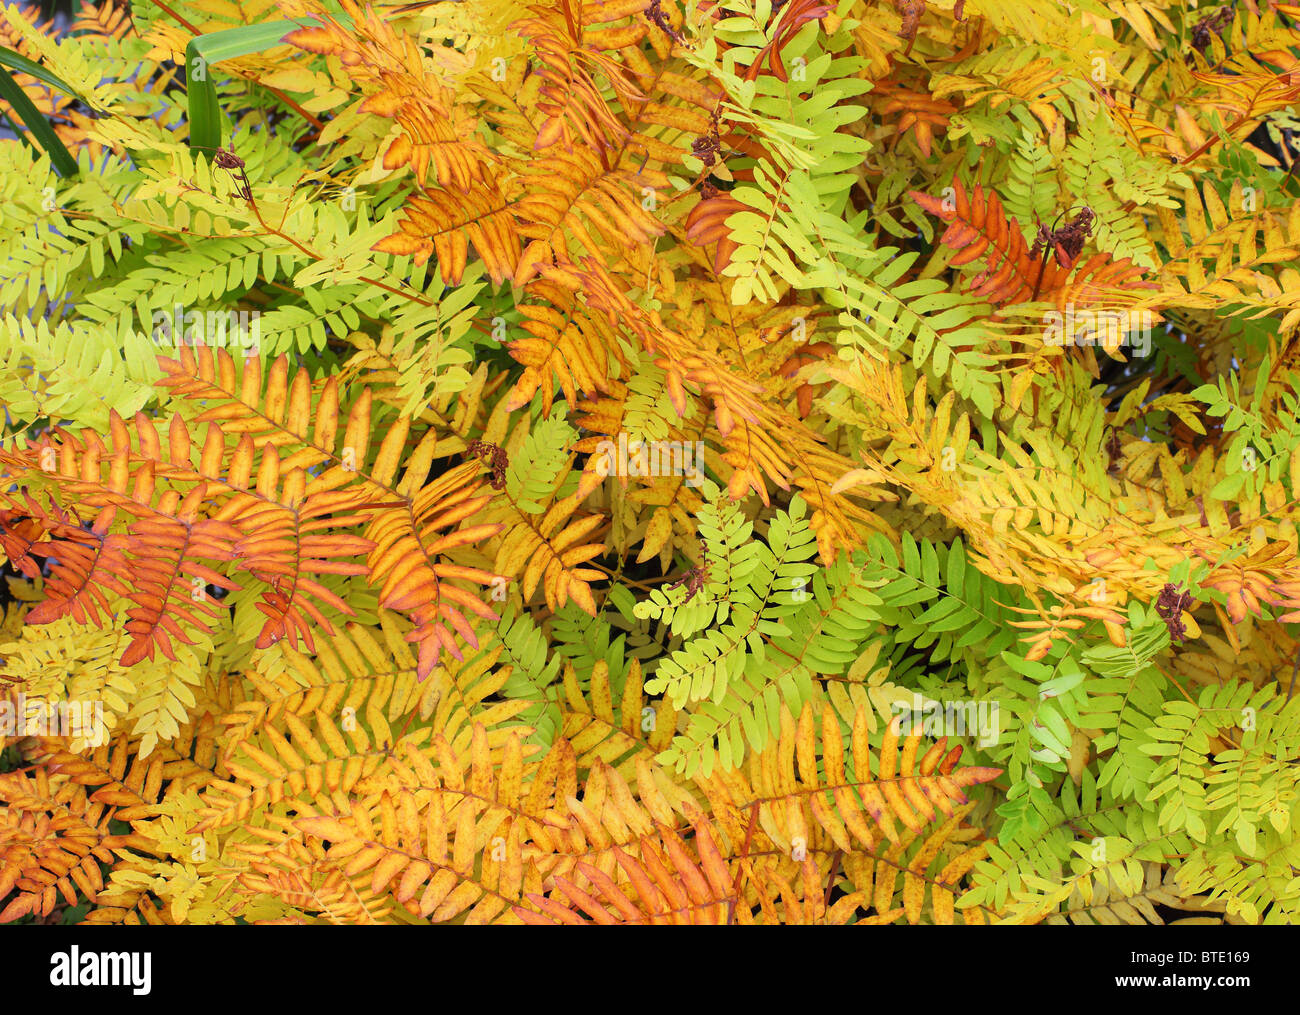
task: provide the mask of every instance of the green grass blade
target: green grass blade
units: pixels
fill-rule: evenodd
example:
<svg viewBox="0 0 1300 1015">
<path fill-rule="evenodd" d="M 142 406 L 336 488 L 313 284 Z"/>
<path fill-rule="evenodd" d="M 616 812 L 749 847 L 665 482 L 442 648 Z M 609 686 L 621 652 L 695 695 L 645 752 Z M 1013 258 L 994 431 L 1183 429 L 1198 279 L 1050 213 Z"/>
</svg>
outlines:
<svg viewBox="0 0 1300 1015">
<path fill-rule="evenodd" d="M 0 65 L 6 66 L 14 70 L 34 77 L 58 89 L 66 94 L 75 98 L 81 99 L 80 95 L 72 87 L 37 63 L 8 48 L 0 46 Z"/>
<path fill-rule="evenodd" d="M 300 21 L 282 20 L 263 24 L 243 26 L 202 35 L 191 40 L 186 49 L 186 83 L 188 95 L 190 146 L 203 151 L 210 157 L 222 144 L 222 130 L 220 108 L 211 70 L 212 64 L 278 47 L 286 34 L 319 23 L 311 19 Z M 351 25 L 351 20 L 344 15 L 336 15 L 342 23 Z"/>
<path fill-rule="evenodd" d="M 35 139 L 49 155 L 57 172 L 65 178 L 77 175 L 78 169 L 76 161 L 58 137 L 49 123 L 5 68 L 0 67 L 0 98 L 9 103 L 15 110 Z"/>
</svg>

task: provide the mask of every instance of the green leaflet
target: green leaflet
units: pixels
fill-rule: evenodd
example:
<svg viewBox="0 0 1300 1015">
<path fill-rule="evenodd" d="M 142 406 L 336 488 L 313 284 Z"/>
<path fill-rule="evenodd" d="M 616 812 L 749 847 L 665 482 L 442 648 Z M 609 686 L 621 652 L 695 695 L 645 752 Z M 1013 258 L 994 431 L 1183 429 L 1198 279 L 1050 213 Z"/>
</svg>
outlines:
<svg viewBox="0 0 1300 1015">
<path fill-rule="evenodd" d="M 12 418 L 29 420 L 44 417 L 64 425 L 87 426 L 102 430 L 107 427 L 110 409 L 129 418 L 150 399 L 157 368 L 152 358 L 153 345 L 142 336 L 131 336 L 132 345 L 123 351 L 110 335 L 80 323 L 69 325 L 61 322 L 52 329 L 44 319 L 33 325 L 27 319 L 0 315 L 0 400 Z"/>
<path fill-rule="evenodd" d="M 576 436 L 576 432 L 566 421 L 568 406 L 563 402 L 556 402 L 550 416 L 537 422 L 531 429 L 520 450 L 513 455 L 506 471 L 506 492 L 521 510 L 531 514 L 540 514 L 554 494 L 557 480 L 569 455 L 569 446 Z"/>
</svg>

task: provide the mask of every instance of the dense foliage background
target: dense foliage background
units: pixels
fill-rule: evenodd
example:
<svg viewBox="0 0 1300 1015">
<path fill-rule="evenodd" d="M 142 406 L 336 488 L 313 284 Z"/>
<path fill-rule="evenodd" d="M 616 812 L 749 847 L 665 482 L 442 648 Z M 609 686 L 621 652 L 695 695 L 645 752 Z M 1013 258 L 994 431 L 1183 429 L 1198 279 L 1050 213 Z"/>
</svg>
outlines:
<svg viewBox="0 0 1300 1015">
<path fill-rule="evenodd" d="M 0 921 L 185 922 L 1291 922 L 1297 918 L 1300 564 L 1297 537 L 1300 206 L 1291 145 L 1300 90 L 1300 7 L 1271 3 L 780 0 L 468 0 L 369 7 L 309 0 L 83 5 L 60 25 L 30 4 L 0 8 L 0 352 L 0 554 L 7 563 L 0 661 Z"/>
</svg>

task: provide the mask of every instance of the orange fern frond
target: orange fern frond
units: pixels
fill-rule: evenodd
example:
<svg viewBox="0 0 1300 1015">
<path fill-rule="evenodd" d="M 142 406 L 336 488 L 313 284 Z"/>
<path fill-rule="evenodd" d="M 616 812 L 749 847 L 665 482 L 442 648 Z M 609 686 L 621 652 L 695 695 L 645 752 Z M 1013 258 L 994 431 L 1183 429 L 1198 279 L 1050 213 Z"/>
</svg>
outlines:
<svg viewBox="0 0 1300 1015">
<path fill-rule="evenodd" d="M 540 389 L 545 412 L 550 414 L 557 382 L 568 403 L 575 404 L 580 395 L 590 395 L 605 389 L 612 369 L 623 366 L 624 358 L 617 340 L 617 327 L 601 315 L 591 313 L 578 298 L 574 290 L 543 277 L 534 279 L 527 288 L 527 294 L 539 302 L 521 303 L 522 329 L 528 336 L 510 342 L 510 355 L 525 368 L 508 397 L 507 407 L 515 408 L 526 405 Z"/>
<path fill-rule="evenodd" d="M 590 924 L 726 924 L 730 919 L 737 899 L 732 874 L 704 817 L 696 818 L 692 840 L 697 856 L 693 856 L 685 841 L 674 830 L 658 824 L 658 843 L 648 836 L 640 842 L 639 857 L 615 847 L 612 853 L 627 882 L 622 886 L 597 866 L 582 861 L 575 866 L 592 888 L 592 892 L 567 877 L 554 877 L 555 889 L 549 897 L 537 894 L 527 896 L 538 911 L 516 905 L 514 913 L 527 924 Z"/>
<path fill-rule="evenodd" d="M 420 489 L 406 501 L 377 513 L 365 532 L 374 545 L 368 559 L 369 579 L 380 587 L 380 605 L 406 613 L 417 625 L 407 639 L 419 644 L 418 676 L 423 680 L 436 665 L 443 649 L 460 659 L 457 635 L 472 647 L 479 645 L 466 612 L 494 621 L 498 617 L 482 598 L 450 582 L 454 578 L 489 586 L 497 575 L 484 570 L 439 559 L 454 549 L 475 544 L 501 531 L 499 523 L 452 529 L 490 501 L 493 495 L 479 493 L 484 483 L 478 478 L 479 464 L 470 462 L 449 471 Z"/>
<path fill-rule="evenodd" d="M 387 170 L 409 165 L 421 187 L 430 166 L 438 186 L 466 194 L 490 181 L 493 159 L 484 144 L 475 136 L 476 122 L 472 116 L 455 108 L 454 94 L 425 69 L 422 56 L 412 37 L 398 34 L 392 26 L 370 10 L 363 11 L 350 0 L 344 0 L 342 7 L 355 23 L 351 30 L 324 14 L 321 25 L 290 31 L 282 40 L 310 53 L 336 56 L 363 82 L 380 87 L 360 105 L 360 111 L 395 120 L 401 131 L 385 152 L 383 163 Z"/>
<path fill-rule="evenodd" d="M 606 170 L 590 150 L 581 148 L 571 153 L 556 151 L 531 164 L 523 180 L 524 193 L 514 205 L 519 234 L 528 241 L 516 272 L 519 281 L 527 281 L 533 277 L 534 266 L 598 255 L 604 251 L 644 245 L 663 232 L 663 226 L 643 206 L 641 181 L 629 170 Z M 575 255 L 573 246 L 576 241 L 582 252 Z"/>
<path fill-rule="evenodd" d="M 1008 220 L 997 194 L 977 184 L 968 196 L 959 178 L 954 180 L 952 199 L 947 201 L 914 191 L 909 195 L 927 211 L 950 224 L 941 238 L 943 245 L 957 251 L 950 263 L 955 266 L 971 263 L 983 257 L 986 263 L 984 271 L 968 280 L 968 292 L 995 305 L 1013 304 L 1054 293 L 1063 283 L 1069 271 L 1060 265 L 1032 259 L 1020 227 L 1015 219 Z"/>
<path fill-rule="evenodd" d="M 544 115 L 533 146 L 538 151 L 558 144 L 571 153 L 578 138 L 582 146 L 605 161 L 607 152 L 625 140 L 629 132 L 605 100 L 593 76 L 598 73 L 608 81 L 625 107 L 644 99 L 619 62 L 600 50 L 633 47 L 646 34 L 647 26 L 636 22 L 621 32 L 599 36 L 587 28 L 589 14 L 594 21 L 604 17 L 601 4 L 585 3 L 580 0 L 561 0 L 557 7 L 532 6 L 533 17 L 521 19 L 511 26 L 512 31 L 529 40 L 538 60 L 542 85 L 536 108 Z M 631 9 L 618 10 L 618 16 L 625 16 Z"/>
<path fill-rule="evenodd" d="M 402 256 L 411 256 L 417 265 L 422 265 L 435 253 L 443 283 L 457 285 L 462 279 L 471 246 L 482 260 L 488 275 L 496 285 L 515 278 L 521 247 L 520 237 L 516 231 L 509 201 L 495 188 L 484 187 L 467 194 L 450 191 L 428 190 L 412 194 L 403 206 L 397 231 L 374 244 L 372 250 Z"/>
<path fill-rule="evenodd" d="M 15 894 L 0 914 L 0 925 L 27 915 L 48 916 L 61 901 L 72 907 L 79 904 L 78 893 L 93 902 L 104 887 L 100 863 L 114 863 L 114 851 L 126 849 L 149 850 L 150 842 L 137 832 L 112 832 L 113 821 L 137 820 L 149 814 L 162 784 L 162 758 L 126 767 L 130 753 L 124 736 L 86 756 L 57 751 L 45 752 L 44 763 L 30 771 L 0 772 L 0 900 Z"/>
</svg>

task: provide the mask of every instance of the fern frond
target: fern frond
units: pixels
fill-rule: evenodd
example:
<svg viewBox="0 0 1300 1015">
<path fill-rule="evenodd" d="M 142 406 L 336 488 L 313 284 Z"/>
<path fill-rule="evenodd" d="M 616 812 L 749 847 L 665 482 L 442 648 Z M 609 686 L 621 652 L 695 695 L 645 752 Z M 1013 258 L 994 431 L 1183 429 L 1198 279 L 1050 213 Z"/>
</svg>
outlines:
<svg viewBox="0 0 1300 1015">
<path fill-rule="evenodd" d="M 120 736 L 88 757 L 57 752 L 48 756 L 60 765 L 54 774 L 40 766 L 34 772 L 12 771 L 0 774 L 0 867 L 0 923 L 11 922 L 28 914 L 47 916 L 60 901 L 76 906 L 78 891 L 93 901 L 104 886 L 100 862 L 112 863 L 115 852 L 144 846 L 144 839 L 137 832 L 113 833 L 111 822 L 138 819 L 148 814 L 162 783 L 161 758 L 149 764 L 135 763 L 127 773 L 129 750 L 126 738 Z"/>
</svg>

